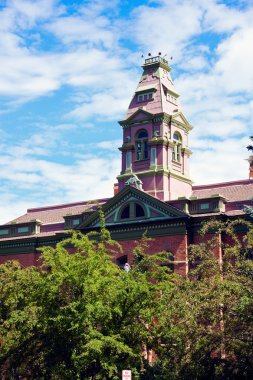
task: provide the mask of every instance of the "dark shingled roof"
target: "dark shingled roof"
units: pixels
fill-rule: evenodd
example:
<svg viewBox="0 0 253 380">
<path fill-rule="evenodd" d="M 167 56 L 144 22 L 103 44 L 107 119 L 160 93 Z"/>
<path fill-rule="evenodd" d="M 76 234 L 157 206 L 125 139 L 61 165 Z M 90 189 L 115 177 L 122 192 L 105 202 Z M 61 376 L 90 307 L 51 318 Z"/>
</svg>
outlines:
<svg viewBox="0 0 253 380">
<path fill-rule="evenodd" d="M 43 224 L 47 224 L 60 222 L 64 222 L 64 217 L 70 214 L 75 215 L 80 214 L 84 212 L 89 212 L 93 210 L 96 210 L 98 206 L 103 204 L 107 202 L 110 198 L 100 199 L 96 200 L 86 201 L 75 203 L 66 204 L 51 206 L 38 208 L 28 209 L 26 214 L 15 219 L 6 224 L 19 223 L 25 223 L 36 219 L 41 221 Z"/>
<path fill-rule="evenodd" d="M 243 200 L 249 200 L 253 198 L 253 180 L 241 180 L 239 181 L 228 182 L 222 183 L 205 185 L 197 186 L 193 186 L 192 196 L 196 197 L 200 199 L 202 198 L 206 198 L 210 197 L 215 194 L 218 194 L 225 198 L 230 202 L 233 202 Z"/>
<path fill-rule="evenodd" d="M 68 215 L 78 215 L 86 212 L 88 213 L 96 210 L 100 204 L 102 205 L 109 201 L 109 198 L 65 204 L 51 206 L 38 208 L 28 209 L 26 214 L 15 219 L 7 224 L 18 223 L 26 223 L 36 219 L 41 221 L 44 226 L 44 232 L 43 227 L 41 232 L 35 235 L 30 235 L 10 237 L 0 237 L 1 241 L 24 239 L 31 236 L 38 237 L 53 236 L 58 233 L 64 231 L 64 217 Z M 205 199 L 218 194 L 227 200 L 225 214 L 232 216 L 239 216 L 245 213 L 243 211 L 244 202 L 247 204 L 252 204 L 253 192 L 253 180 L 239 180 L 241 181 L 226 182 L 222 183 L 197 186 L 193 186 L 192 197 L 196 197 L 199 199 Z M 203 214 L 191 215 L 195 218 L 201 216 Z M 210 216 L 218 215 L 221 213 L 210 213 Z M 208 216 L 209 214 L 204 213 L 203 216 Z"/>
</svg>

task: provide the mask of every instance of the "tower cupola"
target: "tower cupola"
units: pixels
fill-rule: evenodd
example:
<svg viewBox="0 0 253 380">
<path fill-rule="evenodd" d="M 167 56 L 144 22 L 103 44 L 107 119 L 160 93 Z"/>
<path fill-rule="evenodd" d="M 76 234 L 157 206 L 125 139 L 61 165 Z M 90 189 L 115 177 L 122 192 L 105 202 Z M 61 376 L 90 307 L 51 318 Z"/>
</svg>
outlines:
<svg viewBox="0 0 253 380">
<path fill-rule="evenodd" d="M 144 191 L 164 201 L 191 194 L 191 181 L 189 175 L 189 160 L 191 152 L 188 147 L 188 134 L 192 128 L 182 113 L 179 97 L 170 75 L 170 67 L 166 59 L 159 55 L 147 58 L 142 66 L 143 72 L 131 101 L 124 120 L 119 122 L 123 129 L 123 142 L 120 148 L 122 155 L 122 169 L 118 179 L 120 191 L 125 185 L 127 181 L 134 175 L 141 180 Z"/>
</svg>

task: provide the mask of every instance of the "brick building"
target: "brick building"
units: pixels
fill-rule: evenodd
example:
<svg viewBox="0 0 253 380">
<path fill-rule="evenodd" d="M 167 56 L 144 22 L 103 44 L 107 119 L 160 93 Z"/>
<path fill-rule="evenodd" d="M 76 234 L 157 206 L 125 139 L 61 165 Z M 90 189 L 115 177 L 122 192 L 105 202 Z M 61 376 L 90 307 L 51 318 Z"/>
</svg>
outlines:
<svg viewBox="0 0 253 380">
<path fill-rule="evenodd" d="M 114 197 L 31 209 L 24 215 L 10 222 L 0 226 L 0 264 L 9 259 L 18 259 L 24 266 L 37 264 L 39 256 L 38 248 L 45 245 L 54 245 L 66 236 L 66 230 L 77 229 L 84 233 L 99 229 L 98 207 L 101 206 L 104 212 L 107 227 L 111 232 L 113 238 L 122 244 L 125 253 L 116 258 L 119 265 L 130 262 L 133 249 L 137 240 L 141 238 L 145 232 L 153 239 L 149 248 L 150 254 L 163 250 L 172 252 L 174 260 L 174 267 L 177 272 L 184 274 L 188 272 L 188 245 L 201 241 L 197 230 L 202 222 L 214 217 L 224 220 L 245 216 L 243 209 L 244 205 L 253 205 L 253 187 L 251 162 L 249 179 L 201 186 L 193 186 L 191 181 L 189 167 L 191 152 L 188 146 L 188 138 L 192 128 L 182 112 L 178 94 L 171 79 L 169 63 L 160 56 L 147 58 L 143 66 L 143 73 L 131 101 L 125 119 L 119 122 L 123 129 L 123 140 L 120 149 L 122 156 L 122 167 L 114 189 Z"/>
</svg>

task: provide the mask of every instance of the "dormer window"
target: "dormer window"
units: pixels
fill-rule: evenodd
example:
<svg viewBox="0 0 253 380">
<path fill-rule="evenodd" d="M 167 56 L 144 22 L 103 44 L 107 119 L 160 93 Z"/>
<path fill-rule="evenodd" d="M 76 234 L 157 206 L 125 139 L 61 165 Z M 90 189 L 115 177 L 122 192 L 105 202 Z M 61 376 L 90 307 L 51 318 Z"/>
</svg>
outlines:
<svg viewBox="0 0 253 380">
<path fill-rule="evenodd" d="M 142 130 L 137 132 L 135 140 L 136 152 L 136 158 L 138 161 L 141 160 L 148 159 L 148 134 L 146 130 Z"/>
<path fill-rule="evenodd" d="M 38 220 L 35 219 L 28 222 L 27 221 L 25 226 L 23 223 L 17 223 L 15 222 L 7 226 L 5 225 L 0 226 L 0 237 L 3 238 L 8 236 L 9 237 L 20 236 L 25 235 L 25 236 L 29 235 L 33 235 L 39 233 L 40 231 L 40 227 L 42 223 Z"/>
<path fill-rule="evenodd" d="M 75 215 L 69 214 L 65 216 L 64 217 L 65 220 L 64 229 L 71 229 L 77 227 L 83 221 L 84 217 L 81 215 Z"/>
<path fill-rule="evenodd" d="M 200 210 L 208 210 L 210 207 L 209 203 L 207 202 L 205 203 L 200 203 Z"/>
<path fill-rule="evenodd" d="M 137 102 L 143 102 L 148 101 L 153 99 L 153 92 L 149 92 L 145 93 L 139 94 L 137 96 Z"/>
<path fill-rule="evenodd" d="M 22 233 L 28 233 L 29 231 L 29 227 L 28 226 L 24 226 L 22 227 L 18 227 L 17 232 L 21 234 Z"/>
<path fill-rule="evenodd" d="M 9 233 L 9 229 L 0 229 L 0 235 L 8 235 Z"/>
<path fill-rule="evenodd" d="M 177 105 L 177 97 L 168 92 L 167 93 L 167 101 L 168 101 L 176 105 Z"/>
</svg>

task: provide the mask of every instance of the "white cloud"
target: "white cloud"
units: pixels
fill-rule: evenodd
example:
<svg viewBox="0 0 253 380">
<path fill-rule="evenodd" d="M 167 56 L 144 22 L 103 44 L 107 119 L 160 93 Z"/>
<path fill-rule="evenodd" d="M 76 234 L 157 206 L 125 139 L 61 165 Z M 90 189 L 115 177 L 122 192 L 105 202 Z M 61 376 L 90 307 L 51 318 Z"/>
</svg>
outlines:
<svg viewBox="0 0 253 380">
<path fill-rule="evenodd" d="M 224 141 L 204 140 L 198 142 L 198 146 L 194 151 L 191 162 L 191 172 L 193 180 L 197 184 L 213 183 L 230 181 L 248 178 L 248 163 L 246 160 L 248 155 L 245 148 L 248 143 L 248 139 L 246 137 L 242 138 L 235 138 L 237 139 L 228 138 Z"/>
<path fill-rule="evenodd" d="M 159 49 L 174 56 L 172 64 L 186 71 L 175 79 L 175 86 L 181 94 L 186 116 L 195 127 L 188 138 L 194 153 L 191 160 L 191 171 L 193 180 L 198 183 L 206 183 L 243 178 L 247 178 L 248 173 L 246 145 L 248 137 L 240 137 L 250 135 L 253 121 L 252 102 L 253 82 L 253 56 L 250 52 L 253 38 L 252 22 L 253 8 L 249 6 L 242 9 L 211 0 L 176 1 L 165 0 L 160 2 L 160 7 L 143 6 L 136 9 L 134 15 L 136 25 L 133 30 L 139 43 L 145 51 L 150 50 L 154 55 Z M 209 37 L 205 40 L 209 43 L 213 36 L 213 44 L 204 45 L 201 36 L 208 33 Z"/>
<path fill-rule="evenodd" d="M 192 5 L 192 2 L 184 1 L 165 1 L 161 7 L 157 7 L 143 6 L 137 7 L 133 13 L 133 20 L 125 32 L 128 33 L 142 46 L 145 52 L 150 51 L 154 56 L 160 51 L 164 53 L 168 53 L 177 59 L 181 57 L 182 51 L 191 37 L 201 32 L 201 21 L 202 15 L 201 7 Z"/>
<path fill-rule="evenodd" d="M 117 44 L 118 40 L 117 33 L 114 29 L 109 18 L 98 14 L 106 8 L 105 2 L 98 1 L 91 5 L 90 11 L 97 12 L 97 17 L 92 17 L 81 7 L 80 12 L 73 15 L 61 15 L 64 10 L 62 6 L 56 7 L 56 2 L 47 0 L 33 2 L 23 0 L 19 1 L 12 1 L 0 14 L 5 21 L 4 25 L 0 26 L 0 96 L 11 98 L 14 105 L 21 104 L 34 98 L 49 94 L 65 85 L 69 85 L 73 88 L 88 88 L 93 92 L 99 89 L 109 88 L 120 78 L 124 65 L 120 57 L 120 51 Z M 57 49 L 49 49 L 46 53 L 40 45 L 40 37 L 45 31 L 50 32 L 56 37 L 61 39 Z M 36 33 L 30 30 L 37 23 Z M 107 53 L 113 48 L 116 54 Z M 125 71 L 124 78 L 128 80 L 128 76 Z M 5 106 L 11 106 L 9 99 Z M 31 36 L 34 41 L 30 42 Z M 41 25 L 40 20 L 44 21 Z"/>
<path fill-rule="evenodd" d="M 189 140 L 194 152 L 191 161 L 192 178 L 199 183 L 247 178 L 247 152 L 245 148 L 248 144 L 247 135 L 252 135 L 253 109 L 252 93 L 253 89 L 253 56 L 250 52 L 253 38 L 252 19 L 252 8 L 248 6 L 242 10 L 214 0 L 171 0 L 157 1 L 155 8 L 150 1 L 144 6 L 136 7 L 128 21 L 114 18 L 119 1 L 93 1 L 82 6 L 73 2 L 71 14 L 67 12 L 67 6 L 58 6 L 59 2 L 51 0 L 30 1 L 26 0 L 12 0 L 0 14 L 0 95 L 6 98 L 6 108 L 43 96 L 47 96 L 65 86 L 72 89 L 71 97 L 67 98 L 68 106 L 72 105 L 72 111 L 68 113 L 69 124 L 41 128 L 27 140 L 6 145 L 2 142 L 0 164 L 2 196 L 0 203 L 4 222 L 13 218 L 6 209 L 19 213 L 26 208 L 46 204 L 58 203 L 113 195 L 112 185 L 120 171 L 120 155 L 117 150 L 118 141 L 108 141 L 108 136 L 100 136 L 103 141 L 96 143 L 97 157 L 90 154 L 87 145 L 83 151 L 77 145 L 70 162 L 63 164 L 52 160 L 55 151 L 58 156 L 72 154 L 68 139 L 63 139 L 63 133 L 76 131 L 71 119 L 85 121 L 85 127 L 98 126 L 105 120 L 115 121 L 125 113 L 141 73 L 136 70 L 136 62 L 140 63 L 140 52 L 151 52 L 155 55 L 159 51 L 173 56 L 172 64 L 185 72 L 176 71 L 175 85 L 181 94 L 186 116 L 196 128 L 191 132 Z M 45 35 L 50 33 L 53 41 L 46 51 L 43 46 Z M 127 50 L 124 39 L 129 39 L 131 45 L 136 44 L 136 49 Z M 105 150 L 115 149 L 114 153 L 104 156 Z M 62 110 L 62 117 L 70 108 Z"/>
<path fill-rule="evenodd" d="M 244 27 L 246 24 L 250 25 L 252 17 L 252 9 L 250 8 L 244 10 L 239 8 L 233 8 L 223 3 L 213 0 L 205 0 L 200 3 L 196 0 L 195 0 L 195 4 L 200 6 L 204 10 L 203 20 L 203 24 L 206 29 L 213 32 L 218 33 L 234 32 L 236 29 Z M 250 5 L 248 0 L 248 5 Z"/>
<path fill-rule="evenodd" d="M 253 27 L 249 27 L 245 26 L 236 32 L 229 38 L 222 42 L 218 47 L 217 51 L 219 58 L 215 66 L 215 71 L 220 79 L 220 86 L 223 86 L 224 91 L 233 92 L 246 91 L 244 92 L 252 93 L 253 89 L 253 50 L 252 46 L 253 36 Z"/>
<path fill-rule="evenodd" d="M 114 120 L 118 118 L 122 118 L 122 115 L 127 108 L 129 100 L 130 94 L 125 92 L 123 96 L 122 94 L 118 95 L 115 88 L 115 92 L 112 91 L 107 93 L 101 93 L 94 94 L 88 102 L 84 103 L 69 113 L 68 117 L 73 117 L 79 119 L 86 119 L 95 116 L 99 119 L 103 118 L 103 120 Z"/>
<path fill-rule="evenodd" d="M 82 43 L 87 42 L 91 45 L 101 45 L 107 48 L 111 48 L 117 38 L 117 34 L 112 32 L 109 21 L 104 17 L 97 17 L 94 19 L 88 19 L 81 16 L 67 16 L 56 19 L 53 23 L 50 23 L 46 28 L 66 44 L 77 43 Z"/>
<path fill-rule="evenodd" d="M 62 13 L 64 11 L 64 7 L 58 5 L 56 0 L 9 0 L 6 7 L 0 12 L 0 16 L 3 21 L 1 23 L 0 30 L 3 29 L 11 31 L 12 30 L 22 30 L 26 28 L 32 28 L 37 22 Z"/>
<path fill-rule="evenodd" d="M 109 197 L 113 195 L 113 183 L 112 178 L 116 178 L 120 170 L 120 161 L 118 155 L 114 154 L 103 158 L 99 158 L 92 156 L 88 159 L 67 165 L 34 158 L 32 160 L 27 157 L 18 158 L 0 157 L 0 165 L 2 182 L 12 184 L 12 194 L 10 201 L 17 204 L 14 208 L 18 205 L 18 210 L 20 213 L 20 205 L 25 205 L 27 203 L 30 208 L 33 204 L 40 205 L 69 202 L 98 198 Z M 9 218 L 9 211 L 6 209 L 0 218 L 0 222 L 7 222 Z M 3 190 L 4 195 L 2 199 L 6 198 L 6 194 Z M 0 200 L 0 208 L 2 203 Z"/>
<path fill-rule="evenodd" d="M 103 141 L 96 144 L 97 146 L 97 147 L 107 150 L 117 151 L 117 148 L 122 145 L 122 140 L 115 140 L 111 141 Z"/>
</svg>

